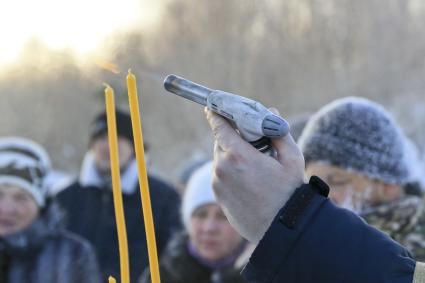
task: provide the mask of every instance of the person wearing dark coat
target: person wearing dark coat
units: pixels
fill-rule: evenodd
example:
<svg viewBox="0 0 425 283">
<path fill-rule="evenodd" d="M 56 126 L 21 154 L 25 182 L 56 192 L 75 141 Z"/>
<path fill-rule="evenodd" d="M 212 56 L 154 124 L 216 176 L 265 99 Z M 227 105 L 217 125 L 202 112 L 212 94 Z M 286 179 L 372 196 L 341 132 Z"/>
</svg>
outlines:
<svg viewBox="0 0 425 283">
<path fill-rule="evenodd" d="M 334 101 L 324 106 L 314 115 L 309 120 L 299 140 L 299 145 L 305 158 L 307 175 L 317 175 L 327 182 L 333 189 L 330 193 L 330 199 L 337 205 L 353 211 L 363 218 L 369 224 L 386 233 L 396 241 L 406 247 L 413 255 L 415 259 L 421 261 L 425 261 L 425 209 L 421 189 L 413 187 L 416 173 L 419 163 L 415 147 L 406 136 L 388 111 L 377 103 L 361 97 L 345 97 Z"/>
<path fill-rule="evenodd" d="M 209 162 L 196 170 L 190 178 L 183 198 L 182 209 L 183 221 L 187 231 L 175 235 L 162 256 L 159 263 L 161 283 L 184 283 L 188 282 L 205 283 L 246 283 L 240 274 L 241 268 L 236 266 L 236 262 L 241 258 L 247 247 L 247 242 L 233 229 L 217 203 L 211 187 L 212 171 L 212 163 Z M 147 268 L 138 282 L 143 283 L 151 283 L 149 267 Z"/>
<path fill-rule="evenodd" d="M 104 282 L 111 275 L 119 279 L 120 269 L 118 243 L 110 173 L 109 148 L 107 134 L 106 114 L 102 113 L 94 121 L 91 137 L 90 148 L 84 159 L 79 180 L 63 190 L 55 197 L 66 213 L 66 227 L 71 231 L 88 239 L 95 248 Z M 146 239 L 137 172 L 137 165 L 134 154 L 132 133 L 130 116 L 126 113 L 117 110 L 116 116 L 117 120 L 118 142 L 120 157 L 121 177 L 124 211 L 129 248 L 130 274 L 130 280 L 134 283 L 148 264 L 148 259 Z M 148 176 L 149 185 L 155 228 L 158 254 L 162 253 L 172 234 L 181 229 L 181 223 L 179 215 L 180 199 L 176 191 L 168 184 L 153 176 Z"/>
<path fill-rule="evenodd" d="M 225 119 L 210 111 L 205 112 L 215 138 L 213 189 L 220 205 L 235 229 L 249 241 L 256 246 L 242 274 L 250 283 L 274 283 L 281 282 L 314 283 L 318 282 L 335 283 L 414 283 L 425 282 L 425 264 L 414 260 L 408 250 L 383 233 L 369 225 L 351 211 L 336 207 L 328 198 L 330 188 L 319 177 L 311 176 L 309 183 L 304 183 L 304 159 L 300 149 L 290 135 L 271 140 L 277 154 L 273 157 L 263 154 L 241 138 L 232 126 Z"/>
<path fill-rule="evenodd" d="M 61 214 L 56 204 L 52 203 L 46 199 L 46 187 L 42 184 L 49 168 L 48 156 L 42 148 L 31 141 L 17 138 L 1 138 L 0 143 L 0 282 L 5 283 L 100 283 L 100 275 L 96 258 L 93 248 L 87 241 L 63 229 L 61 222 Z"/>
</svg>

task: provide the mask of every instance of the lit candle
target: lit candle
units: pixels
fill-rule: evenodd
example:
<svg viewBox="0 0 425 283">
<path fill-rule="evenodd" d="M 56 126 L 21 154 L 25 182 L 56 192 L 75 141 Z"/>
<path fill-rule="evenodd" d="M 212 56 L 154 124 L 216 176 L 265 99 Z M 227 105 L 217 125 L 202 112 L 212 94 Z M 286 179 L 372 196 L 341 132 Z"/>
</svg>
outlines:
<svg viewBox="0 0 425 283">
<path fill-rule="evenodd" d="M 116 281 L 114 277 L 110 276 L 109 275 L 108 282 L 109 283 L 116 283 Z"/>
<path fill-rule="evenodd" d="M 121 191 L 120 176 L 117 133 L 116 124 L 114 94 L 113 90 L 110 86 L 106 86 L 105 93 L 105 97 L 107 116 L 108 135 L 110 154 L 113 196 L 118 235 L 120 262 L 121 283 L 129 283 L 129 268 L 128 247 L 125 222 L 122 196 Z"/>
<path fill-rule="evenodd" d="M 138 169 L 139 182 L 142 204 L 145 227 L 148 250 L 149 261 L 150 265 L 151 281 L 153 283 L 160 283 L 160 276 L 158 262 L 156 243 L 150 196 L 148 184 L 148 180 L 144 152 L 143 138 L 137 93 L 136 77 L 129 71 L 127 78 L 127 82 L 129 102 L 134 138 L 135 150 Z"/>
</svg>

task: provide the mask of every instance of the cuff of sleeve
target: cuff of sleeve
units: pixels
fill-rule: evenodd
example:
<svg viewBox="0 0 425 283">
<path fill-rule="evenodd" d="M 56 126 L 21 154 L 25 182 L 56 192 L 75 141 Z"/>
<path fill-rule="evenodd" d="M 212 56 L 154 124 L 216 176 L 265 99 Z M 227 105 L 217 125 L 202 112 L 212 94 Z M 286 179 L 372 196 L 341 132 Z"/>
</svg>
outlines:
<svg viewBox="0 0 425 283">
<path fill-rule="evenodd" d="M 323 194 L 319 191 L 312 189 L 311 183 L 318 180 L 310 180 L 310 184 L 306 184 L 297 189 L 291 198 L 279 212 L 252 254 L 249 262 L 241 273 L 249 282 L 258 283 L 272 282 L 288 258 L 292 250 L 296 245 L 306 227 L 321 207 L 327 200 L 327 194 Z"/>
</svg>

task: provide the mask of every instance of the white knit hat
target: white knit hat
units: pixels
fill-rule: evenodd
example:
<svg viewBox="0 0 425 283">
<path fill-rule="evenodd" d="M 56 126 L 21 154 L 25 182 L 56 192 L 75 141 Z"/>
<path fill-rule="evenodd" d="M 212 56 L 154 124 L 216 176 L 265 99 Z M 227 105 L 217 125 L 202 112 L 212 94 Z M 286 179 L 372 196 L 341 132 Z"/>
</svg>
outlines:
<svg viewBox="0 0 425 283">
<path fill-rule="evenodd" d="M 184 194 L 183 198 L 182 207 L 182 211 L 183 221 L 187 228 L 190 219 L 194 211 L 201 206 L 208 204 L 213 204 L 217 203 L 212 187 L 212 181 L 213 165 L 211 161 L 210 161 L 195 171 L 189 180 L 188 185 Z"/>
<path fill-rule="evenodd" d="M 30 140 L 14 137 L 0 138 L 0 184 L 14 185 L 25 190 L 32 195 L 38 205 L 41 207 L 45 204 L 46 188 L 44 185 L 44 179 L 50 168 L 50 160 L 46 152 L 41 146 Z"/>
</svg>

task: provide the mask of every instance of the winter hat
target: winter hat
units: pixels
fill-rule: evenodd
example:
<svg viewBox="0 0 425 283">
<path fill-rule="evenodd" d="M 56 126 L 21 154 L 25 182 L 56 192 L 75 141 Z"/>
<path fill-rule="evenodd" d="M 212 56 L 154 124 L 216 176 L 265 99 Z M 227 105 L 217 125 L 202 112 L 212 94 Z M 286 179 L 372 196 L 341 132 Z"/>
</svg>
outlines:
<svg viewBox="0 0 425 283">
<path fill-rule="evenodd" d="M 36 202 L 40 207 L 44 206 L 47 191 L 44 183 L 44 179 L 51 167 L 50 160 L 45 150 L 38 144 L 30 140 L 14 137 L 0 138 L 0 184 L 14 185 L 25 190 L 32 195 Z"/>
<path fill-rule="evenodd" d="M 196 170 L 200 168 L 200 167 L 210 161 L 208 160 L 210 159 L 202 158 L 198 158 L 198 159 L 188 162 L 183 169 L 180 174 L 179 181 L 184 187 L 187 186 L 188 182 L 189 182 L 190 178 Z"/>
<path fill-rule="evenodd" d="M 306 163 L 313 161 L 319 161 L 345 169 L 354 171 L 370 178 L 390 184 L 404 185 L 408 181 L 410 173 L 406 158 L 405 137 L 387 111 L 381 106 L 364 98 L 352 97 L 339 99 L 325 106 L 311 117 L 298 142 L 303 152 Z"/>
<path fill-rule="evenodd" d="M 128 139 L 133 144 L 133 133 L 132 129 L 131 118 L 129 114 L 118 109 L 116 111 L 116 115 L 117 135 Z M 108 129 L 107 126 L 107 116 L 105 111 L 101 112 L 92 122 L 91 127 L 90 141 L 92 141 L 96 138 L 102 135 L 107 134 Z"/>
<path fill-rule="evenodd" d="M 190 219 L 194 211 L 201 206 L 208 204 L 213 204 L 217 203 L 212 187 L 212 181 L 213 165 L 211 161 L 210 161 L 195 171 L 189 180 L 188 185 L 184 194 L 183 198 L 182 207 L 182 211 L 183 221 L 187 228 Z"/>
</svg>

